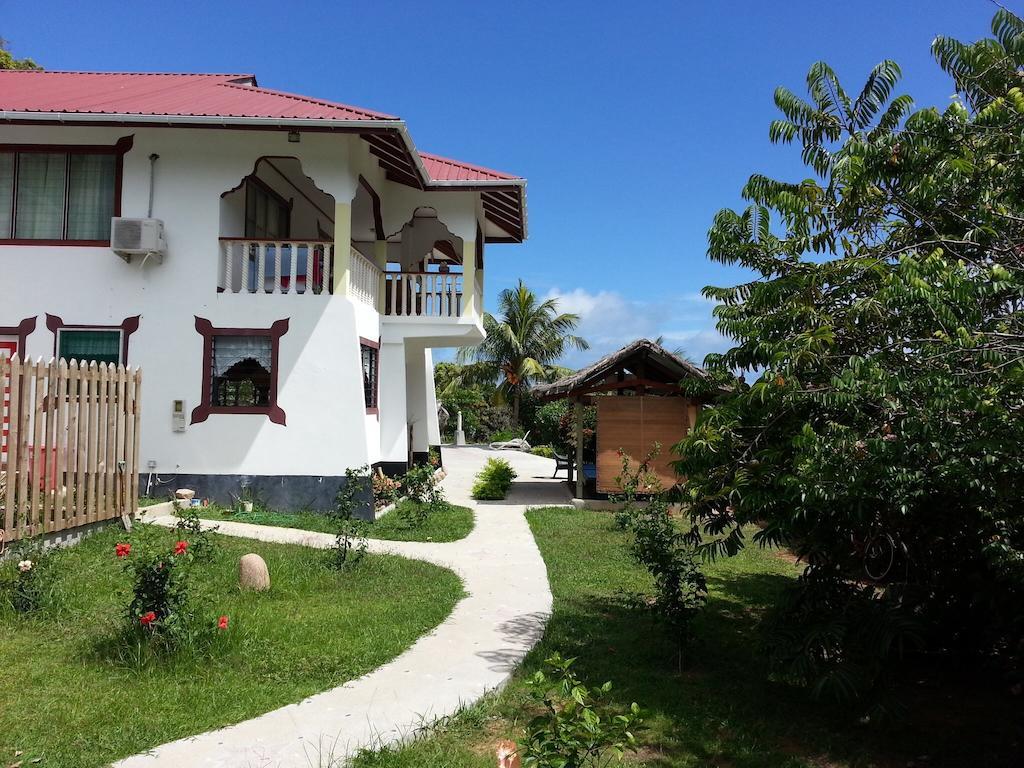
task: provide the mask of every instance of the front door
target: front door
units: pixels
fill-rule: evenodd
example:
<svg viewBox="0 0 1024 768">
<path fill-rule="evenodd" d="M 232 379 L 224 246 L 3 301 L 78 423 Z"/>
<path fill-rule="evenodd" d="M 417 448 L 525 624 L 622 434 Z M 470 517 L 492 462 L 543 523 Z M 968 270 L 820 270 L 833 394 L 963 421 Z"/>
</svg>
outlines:
<svg viewBox="0 0 1024 768">
<path fill-rule="evenodd" d="M 7 444 L 9 432 L 9 424 L 11 415 L 10 394 L 10 379 L 6 377 L 0 380 L 0 386 L 3 390 L 0 394 L 0 466 L 5 465 L 7 460 Z M 14 340 L 6 340 L 0 337 L 0 358 L 10 357 L 18 352 L 18 342 Z"/>
</svg>

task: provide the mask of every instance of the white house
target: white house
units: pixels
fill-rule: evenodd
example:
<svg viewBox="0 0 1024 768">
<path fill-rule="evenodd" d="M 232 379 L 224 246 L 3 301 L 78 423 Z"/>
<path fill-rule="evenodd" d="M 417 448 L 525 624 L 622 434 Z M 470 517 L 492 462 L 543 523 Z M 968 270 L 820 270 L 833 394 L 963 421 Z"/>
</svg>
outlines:
<svg viewBox="0 0 1024 768">
<path fill-rule="evenodd" d="M 1 71 L 0 76 L 0 354 L 124 363 L 143 370 L 141 484 L 154 494 L 182 486 L 223 502 L 249 486 L 277 508 L 325 508 L 331 504 L 348 468 L 369 465 L 398 473 L 439 442 L 430 350 L 481 342 L 485 244 L 521 242 L 526 234 L 525 179 L 417 151 L 401 118 L 259 87 L 253 75 L 155 74 Z"/>
</svg>

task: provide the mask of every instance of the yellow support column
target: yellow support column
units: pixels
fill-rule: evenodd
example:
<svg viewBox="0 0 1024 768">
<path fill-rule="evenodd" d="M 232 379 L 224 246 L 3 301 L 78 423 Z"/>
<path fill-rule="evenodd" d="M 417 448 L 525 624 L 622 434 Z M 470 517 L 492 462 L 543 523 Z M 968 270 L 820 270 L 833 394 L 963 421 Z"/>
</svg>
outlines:
<svg viewBox="0 0 1024 768">
<path fill-rule="evenodd" d="M 336 203 L 335 210 L 334 281 L 334 294 L 347 296 L 350 292 L 351 253 L 351 205 L 347 203 Z"/>
<path fill-rule="evenodd" d="M 379 279 L 377 309 L 380 314 L 386 314 L 386 278 L 385 274 L 387 266 L 387 241 L 378 239 L 375 243 L 375 264 L 381 272 Z"/>
<path fill-rule="evenodd" d="M 476 302 L 475 298 L 476 292 L 475 278 L 476 268 L 476 254 L 475 241 L 467 239 L 463 241 L 462 257 L 463 287 L 462 291 L 463 299 L 462 317 L 467 317 L 476 313 Z"/>
</svg>

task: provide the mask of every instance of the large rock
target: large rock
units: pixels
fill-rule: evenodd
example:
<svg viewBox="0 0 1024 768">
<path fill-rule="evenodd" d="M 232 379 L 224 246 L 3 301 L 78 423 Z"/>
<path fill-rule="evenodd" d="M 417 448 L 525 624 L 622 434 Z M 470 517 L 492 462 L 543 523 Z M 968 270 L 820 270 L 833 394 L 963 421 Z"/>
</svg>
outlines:
<svg viewBox="0 0 1024 768">
<path fill-rule="evenodd" d="M 257 591 L 267 591 L 270 587 L 270 577 L 268 568 L 263 558 L 257 554 L 251 553 L 243 556 L 239 563 L 239 584 L 241 588 Z"/>
</svg>

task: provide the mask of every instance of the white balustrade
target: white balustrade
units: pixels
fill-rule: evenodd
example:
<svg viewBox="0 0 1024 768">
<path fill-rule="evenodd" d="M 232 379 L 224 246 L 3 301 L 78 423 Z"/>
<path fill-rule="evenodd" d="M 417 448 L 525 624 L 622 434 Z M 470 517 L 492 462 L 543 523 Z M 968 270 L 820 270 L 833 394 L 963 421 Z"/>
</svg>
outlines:
<svg viewBox="0 0 1024 768">
<path fill-rule="evenodd" d="M 218 291 L 231 293 L 308 294 L 328 294 L 333 292 L 333 274 L 334 246 L 331 241 L 313 240 L 273 240 L 234 238 L 221 238 Z"/>
<path fill-rule="evenodd" d="M 395 316 L 455 318 L 461 316 L 463 297 L 463 275 L 459 273 L 393 272 L 385 272 L 385 300 L 384 315 Z"/>
<path fill-rule="evenodd" d="M 379 293 L 379 286 L 381 271 L 357 250 L 352 248 L 350 254 L 350 284 L 352 297 L 365 303 L 372 307 L 376 307 Z"/>
</svg>

